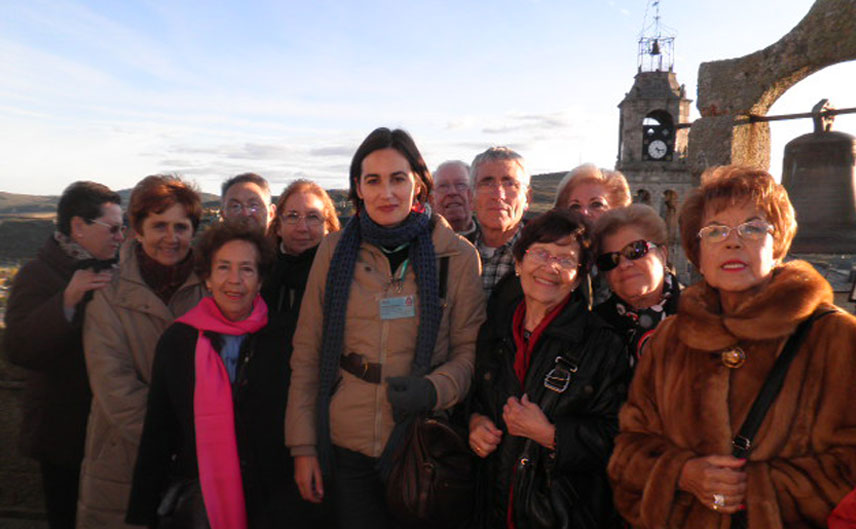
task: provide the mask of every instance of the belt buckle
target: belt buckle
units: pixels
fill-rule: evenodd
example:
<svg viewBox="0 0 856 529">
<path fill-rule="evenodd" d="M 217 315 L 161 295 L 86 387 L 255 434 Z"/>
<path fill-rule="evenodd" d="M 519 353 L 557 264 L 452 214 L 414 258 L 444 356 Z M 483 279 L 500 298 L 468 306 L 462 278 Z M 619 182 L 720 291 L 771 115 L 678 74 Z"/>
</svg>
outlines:
<svg viewBox="0 0 856 529">
<path fill-rule="evenodd" d="M 562 393 L 567 390 L 571 379 L 571 375 L 577 372 L 578 368 L 577 366 L 561 356 L 557 356 L 555 360 L 556 364 L 552 370 L 546 374 L 544 381 L 544 386 L 549 389 L 558 393 Z"/>
</svg>

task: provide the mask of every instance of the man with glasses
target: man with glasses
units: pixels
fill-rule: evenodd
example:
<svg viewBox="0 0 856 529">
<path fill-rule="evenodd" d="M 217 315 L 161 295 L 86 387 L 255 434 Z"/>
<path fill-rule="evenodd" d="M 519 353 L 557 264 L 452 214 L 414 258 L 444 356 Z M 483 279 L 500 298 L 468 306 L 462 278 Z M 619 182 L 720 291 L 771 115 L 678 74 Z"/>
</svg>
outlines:
<svg viewBox="0 0 856 529">
<path fill-rule="evenodd" d="M 474 243 L 477 230 L 476 224 L 472 216 L 472 206 L 473 194 L 469 181 L 470 167 L 465 163 L 458 160 L 451 160 L 442 163 L 433 174 L 434 185 L 430 199 L 434 210 L 445 218 L 457 233 Z"/>
<path fill-rule="evenodd" d="M 514 261 L 512 246 L 519 236 L 524 214 L 528 207 L 530 190 L 529 185 L 529 175 L 525 169 L 523 157 L 508 147 L 491 147 L 474 158 L 470 173 L 470 182 L 474 192 L 474 209 L 478 224 L 478 232 L 475 238 L 475 245 L 481 257 L 483 268 L 482 279 L 484 291 L 489 295 L 496 283 L 507 273 L 513 269 Z"/>
<path fill-rule="evenodd" d="M 256 173 L 243 173 L 226 180 L 222 185 L 221 193 L 222 201 L 221 217 L 226 221 L 242 218 L 249 218 L 263 230 L 267 230 L 268 226 L 275 215 L 276 207 L 271 202 L 271 193 L 268 181 Z"/>
</svg>

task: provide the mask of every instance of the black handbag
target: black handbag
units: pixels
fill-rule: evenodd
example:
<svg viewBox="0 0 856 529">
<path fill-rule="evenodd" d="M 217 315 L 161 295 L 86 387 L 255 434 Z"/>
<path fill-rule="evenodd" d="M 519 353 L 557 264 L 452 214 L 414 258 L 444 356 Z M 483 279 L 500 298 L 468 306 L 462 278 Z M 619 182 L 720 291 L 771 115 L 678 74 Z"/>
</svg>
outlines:
<svg viewBox="0 0 856 529">
<path fill-rule="evenodd" d="M 474 502 L 474 473 L 472 456 L 464 433 L 442 416 L 418 416 L 411 421 L 404 441 L 395 457 L 386 485 L 386 496 L 388 509 L 395 518 L 410 527 L 450 528 L 459 526 L 471 513 Z"/>
<path fill-rule="evenodd" d="M 580 501 L 580 497 L 570 480 L 554 477 L 555 453 L 548 453 L 532 439 L 527 439 L 516 462 L 513 477 L 512 501 L 515 525 L 518 529 L 576 529 L 597 528 L 598 524 L 588 505 Z M 557 357 L 553 369 L 545 376 L 544 385 L 548 390 L 539 404 L 549 419 L 559 397 L 570 386 L 572 375 L 578 370 L 579 360 L 571 355 Z"/>
<path fill-rule="evenodd" d="M 754 438 L 760 428 L 765 416 L 782 389 L 787 372 L 799 349 L 806 337 L 810 328 L 815 321 L 829 314 L 838 311 L 832 309 L 816 312 L 799 324 L 784 346 L 781 353 L 775 362 L 739 431 L 732 442 L 732 455 L 737 458 L 746 458 L 751 451 Z M 748 525 L 748 517 L 746 511 L 740 511 L 731 516 L 732 520 L 731 527 L 735 529 L 746 529 Z"/>
<path fill-rule="evenodd" d="M 157 529 L 210 529 L 209 523 L 200 486 L 199 479 L 185 479 L 172 481 L 163 496 L 157 510 Z"/>
</svg>

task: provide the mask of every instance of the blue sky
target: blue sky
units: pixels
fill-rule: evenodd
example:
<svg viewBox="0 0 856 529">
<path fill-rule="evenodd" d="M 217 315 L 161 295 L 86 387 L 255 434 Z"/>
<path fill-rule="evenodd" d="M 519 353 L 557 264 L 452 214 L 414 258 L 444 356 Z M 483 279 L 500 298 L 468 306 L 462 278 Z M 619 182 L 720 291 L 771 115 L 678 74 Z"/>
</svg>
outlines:
<svg viewBox="0 0 856 529">
<path fill-rule="evenodd" d="M 532 173 L 566 170 L 585 161 L 613 167 L 617 150 L 618 104 L 631 86 L 636 69 L 636 46 L 646 11 L 647 0 L 384 1 L 170 2 L 125 0 L 97 2 L 0 0 L 0 191 L 57 195 L 71 180 L 93 179 L 118 189 L 129 187 L 148 173 L 179 172 L 213 193 L 229 175 L 251 170 L 270 178 L 277 193 L 294 177 L 314 178 L 327 187 L 344 187 L 350 157 L 362 138 L 376 126 L 399 126 L 411 131 L 431 168 L 448 158 L 469 159 L 490 145 L 510 145 L 526 156 Z M 693 100 L 699 63 L 744 55 L 775 42 L 803 17 L 813 2 L 790 0 L 719 0 L 715 2 L 661 0 L 662 21 L 676 32 L 676 72 Z M 840 107 L 855 107 L 856 63 L 828 68 L 798 84 L 773 106 L 771 113 L 806 112 L 823 96 Z M 812 129 L 809 120 L 773 124 L 773 173 L 778 173 L 785 142 Z M 856 133 L 856 116 L 840 116 L 835 129 Z"/>
</svg>

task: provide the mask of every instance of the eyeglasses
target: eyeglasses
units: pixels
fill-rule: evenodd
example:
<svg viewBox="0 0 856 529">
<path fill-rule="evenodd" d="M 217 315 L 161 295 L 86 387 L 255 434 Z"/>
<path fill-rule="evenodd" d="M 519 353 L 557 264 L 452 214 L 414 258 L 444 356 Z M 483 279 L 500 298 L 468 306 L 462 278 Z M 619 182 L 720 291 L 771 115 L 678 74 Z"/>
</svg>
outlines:
<svg viewBox="0 0 856 529">
<path fill-rule="evenodd" d="M 445 182 L 435 186 L 435 190 L 439 192 L 445 193 L 449 193 L 453 189 L 460 193 L 464 193 L 469 189 L 469 185 L 465 182 L 452 183 Z"/>
<path fill-rule="evenodd" d="M 229 216 L 236 216 L 241 215 L 244 211 L 251 215 L 255 215 L 256 214 L 264 209 L 264 205 L 253 202 L 245 205 L 239 202 L 231 202 L 226 207 L 226 211 Z"/>
<path fill-rule="evenodd" d="M 644 240 L 637 240 L 628 244 L 619 251 L 604 253 L 598 256 L 596 262 L 597 268 L 601 271 L 605 272 L 614 269 L 619 265 L 621 256 L 623 256 L 627 259 L 632 261 L 640 259 L 647 255 L 652 248 L 658 248 L 657 244 Z"/>
<path fill-rule="evenodd" d="M 558 264 L 560 268 L 566 271 L 574 271 L 578 266 L 578 259 L 576 255 L 560 256 L 555 256 L 543 249 L 539 248 L 532 249 L 531 248 L 526 250 L 525 255 L 531 257 L 534 263 L 541 265 L 549 265 L 554 262 Z"/>
<path fill-rule="evenodd" d="M 320 214 L 311 212 L 304 215 L 302 215 L 296 212 L 288 212 L 281 216 L 285 224 L 291 225 L 295 225 L 299 224 L 300 220 L 304 220 L 307 227 L 316 227 L 321 225 L 325 219 Z"/>
<path fill-rule="evenodd" d="M 726 240 L 732 231 L 736 230 L 739 237 L 745 240 L 759 241 L 768 234 L 773 234 L 773 226 L 762 220 L 752 220 L 744 223 L 732 228 L 724 225 L 711 225 L 700 229 L 697 235 L 699 239 L 713 244 L 717 244 Z"/>
<path fill-rule="evenodd" d="M 500 180 L 496 180 L 492 178 L 485 178 L 476 184 L 476 188 L 486 191 L 493 190 L 497 190 L 501 187 L 505 192 L 517 192 L 521 187 L 521 182 L 508 178 Z"/>
<path fill-rule="evenodd" d="M 94 219 L 89 222 L 106 227 L 111 235 L 124 234 L 126 227 L 120 224 L 114 225 Z"/>
</svg>

